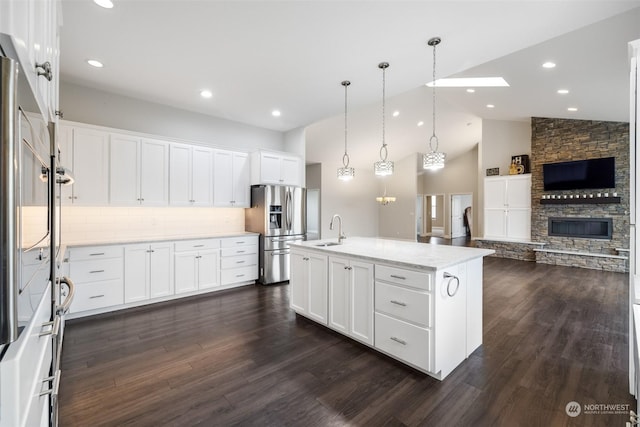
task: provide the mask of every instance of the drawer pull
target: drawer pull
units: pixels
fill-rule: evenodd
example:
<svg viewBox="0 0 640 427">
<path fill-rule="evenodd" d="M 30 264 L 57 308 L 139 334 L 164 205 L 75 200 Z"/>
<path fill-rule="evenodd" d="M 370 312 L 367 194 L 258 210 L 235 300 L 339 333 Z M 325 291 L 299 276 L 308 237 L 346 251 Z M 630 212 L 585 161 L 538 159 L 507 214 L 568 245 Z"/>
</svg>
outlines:
<svg viewBox="0 0 640 427">
<path fill-rule="evenodd" d="M 243 261 L 236 261 L 236 264 L 240 264 L 245 263 L 244 259 Z"/>
<path fill-rule="evenodd" d="M 407 345 L 407 342 L 399 338 L 391 336 L 390 339 L 398 343 L 403 345 Z"/>
<path fill-rule="evenodd" d="M 105 270 L 95 270 L 88 272 L 91 274 L 100 273 L 104 273 Z"/>
<path fill-rule="evenodd" d="M 95 299 L 105 297 L 105 295 L 103 294 L 99 294 L 101 295 L 90 296 L 89 299 Z"/>
<path fill-rule="evenodd" d="M 406 303 L 399 301 L 394 300 L 390 300 L 391 303 L 401 306 L 406 307 L 407 305 Z"/>
<path fill-rule="evenodd" d="M 243 277 L 246 275 L 244 274 L 237 274 L 236 277 Z"/>
<path fill-rule="evenodd" d="M 246 242 L 242 241 L 236 241 L 236 244 L 243 244 Z"/>
<path fill-rule="evenodd" d="M 402 280 L 406 280 L 406 277 L 403 276 L 393 275 L 394 274 L 390 275 L 390 277 Z"/>
<path fill-rule="evenodd" d="M 193 245 L 194 248 L 202 247 L 206 246 L 204 244 L 201 244 L 197 245 Z"/>
<path fill-rule="evenodd" d="M 452 297 L 456 295 L 458 291 L 460 286 L 460 282 L 458 277 L 449 273 L 445 272 L 443 277 L 446 279 L 449 279 L 447 283 L 446 289 L 448 297 Z M 455 288 L 452 292 L 451 290 L 451 284 L 454 279 L 456 282 Z"/>
<path fill-rule="evenodd" d="M 92 253 L 88 255 L 90 256 L 102 256 L 106 254 L 103 252 L 99 253 Z"/>
</svg>

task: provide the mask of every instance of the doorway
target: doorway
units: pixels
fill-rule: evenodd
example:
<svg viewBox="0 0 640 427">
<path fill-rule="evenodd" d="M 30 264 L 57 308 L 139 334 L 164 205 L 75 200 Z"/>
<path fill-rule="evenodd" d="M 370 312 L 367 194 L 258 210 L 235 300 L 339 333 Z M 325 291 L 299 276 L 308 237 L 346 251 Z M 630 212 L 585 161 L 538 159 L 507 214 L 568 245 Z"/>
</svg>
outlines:
<svg viewBox="0 0 640 427">
<path fill-rule="evenodd" d="M 451 238 L 453 239 L 461 237 L 469 237 L 472 235 L 473 225 L 473 213 L 472 209 L 473 195 L 468 193 L 461 194 L 451 194 Z"/>
<path fill-rule="evenodd" d="M 420 236 L 444 236 L 444 216 L 445 201 L 444 194 L 429 194 L 424 195 L 423 216 L 423 232 Z"/>
</svg>

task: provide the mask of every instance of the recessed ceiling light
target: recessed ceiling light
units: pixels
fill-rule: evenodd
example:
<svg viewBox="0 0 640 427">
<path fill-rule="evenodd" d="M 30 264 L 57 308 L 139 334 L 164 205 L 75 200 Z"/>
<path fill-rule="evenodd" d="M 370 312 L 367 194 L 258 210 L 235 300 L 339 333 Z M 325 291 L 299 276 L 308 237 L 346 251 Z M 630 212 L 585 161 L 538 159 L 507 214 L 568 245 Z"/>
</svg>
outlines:
<svg viewBox="0 0 640 427">
<path fill-rule="evenodd" d="M 393 113 L 393 117 L 398 117 L 400 113 L 399 111 L 394 111 Z"/>
<path fill-rule="evenodd" d="M 279 117 L 281 116 L 281 112 L 278 110 L 273 110 L 271 114 L 273 114 L 271 115 L 275 117 Z"/>
<path fill-rule="evenodd" d="M 496 107 L 492 104 L 487 104 L 486 107 L 489 108 L 493 108 Z"/>
<path fill-rule="evenodd" d="M 475 91 L 476 90 L 472 88 L 468 88 L 467 90 L 466 88 L 466 92 L 470 93 L 474 93 Z"/>
<path fill-rule="evenodd" d="M 435 82 L 435 87 L 507 87 L 510 85 L 501 77 L 480 77 L 476 78 L 451 78 L 437 79 Z M 429 87 L 434 87 L 434 82 L 429 82 L 425 85 Z"/>
<path fill-rule="evenodd" d="M 556 64 L 552 62 L 549 61 L 542 64 L 543 69 L 544 68 L 548 68 L 548 69 L 556 67 Z"/>
<path fill-rule="evenodd" d="M 574 107 L 568 107 L 567 110 L 573 112 L 579 111 L 578 110 L 578 108 Z"/>
<path fill-rule="evenodd" d="M 214 95 L 213 94 L 210 90 L 205 90 L 207 89 L 200 91 L 200 95 L 204 98 L 210 98 Z"/>
<path fill-rule="evenodd" d="M 561 89 L 557 90 L 557 93 L 560 94 L 568 94 L 569 92 L 569 90 L 565 89 Z"/>
<path fill-rule="evenodd" d="M 95 3 L 100 6 L 108 9 L 113 8 L 113 2 L 110 0 L 94 0 L 94 4 Z"/>
<path fill-rule="evenodd" d="M 424 122 L 423 121 L 419 121 L 417 124 L 418 127 L 420 127 L 424 125 Z"/>
<path fill-rule="evenodd" d="M 97 68 L 101 68 L 104 66 L 100 61 L 92 59 L 88 59 L 90 60 L 87 60 L 87 63 L 92 66 Z"/>
</svg>

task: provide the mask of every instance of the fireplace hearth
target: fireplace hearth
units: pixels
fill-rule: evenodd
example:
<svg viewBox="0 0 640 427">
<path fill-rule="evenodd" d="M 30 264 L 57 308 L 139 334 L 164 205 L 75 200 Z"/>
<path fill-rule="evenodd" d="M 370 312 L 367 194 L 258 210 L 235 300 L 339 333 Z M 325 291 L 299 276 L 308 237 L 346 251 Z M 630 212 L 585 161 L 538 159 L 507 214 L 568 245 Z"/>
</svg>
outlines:
<svg viewBox="0 0 640 427">
<path fill-rule="evenodd" d="M 612 240 L 612 235 L 613 225 L 612 218 L 579 218 L 557 217 L 550 217 L 548 220 L 548 236 L 584 238 L 597 239 L 603 239 Z"/>
</svg>

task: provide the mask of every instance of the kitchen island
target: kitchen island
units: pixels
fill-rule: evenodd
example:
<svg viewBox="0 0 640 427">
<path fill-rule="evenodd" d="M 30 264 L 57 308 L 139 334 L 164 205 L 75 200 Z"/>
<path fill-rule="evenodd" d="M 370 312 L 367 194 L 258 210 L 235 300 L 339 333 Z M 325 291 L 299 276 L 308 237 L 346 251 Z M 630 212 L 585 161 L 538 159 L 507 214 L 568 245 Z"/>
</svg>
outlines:
<svg viewBox="0 0 640 427">
<path fill-rule="evenodd" d="M 296 313 L 328 327 L 436 378 L 442 380 L 482 344 L 482 258 L 495 252 L 485 249 L 428 244 L 384 239 L 355 237 L 347 239 L 338 244 L 336 240 L 310 241 L 291 245 L 290 306 Z"/>
</svg>

